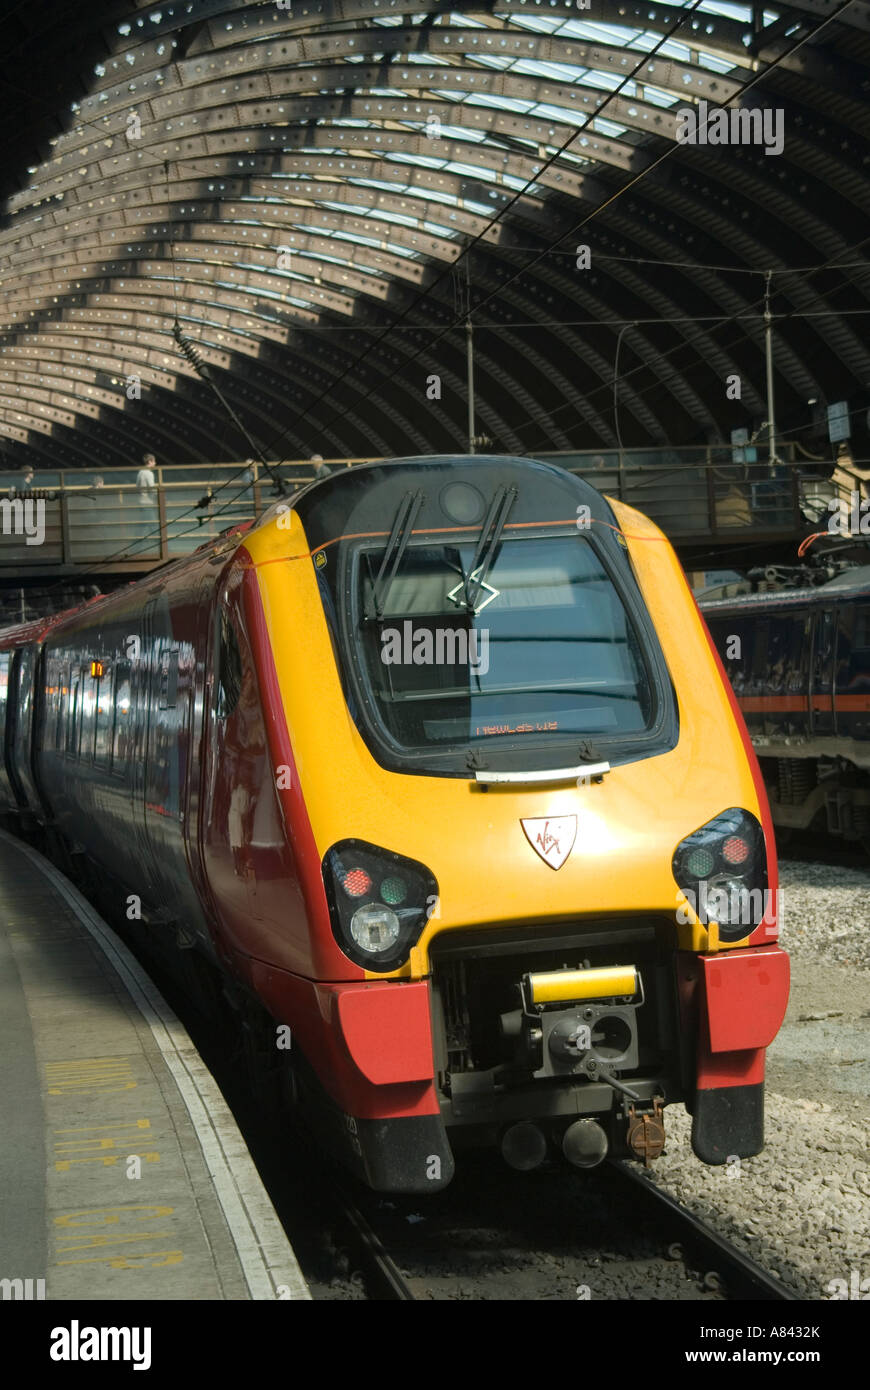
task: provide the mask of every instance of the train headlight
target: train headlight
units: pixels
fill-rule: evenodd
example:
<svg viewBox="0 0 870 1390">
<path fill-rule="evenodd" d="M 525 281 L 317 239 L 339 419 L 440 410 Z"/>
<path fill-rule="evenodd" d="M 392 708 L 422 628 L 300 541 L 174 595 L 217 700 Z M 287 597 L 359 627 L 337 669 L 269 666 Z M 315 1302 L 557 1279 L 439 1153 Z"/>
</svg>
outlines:
<svg viewBox="0 0 870 1390">
<path fill-rule="evenodd" d="M 333 933 L 341 949 L 351 960 L 371 971 L 391 971 L 404 963 L 420 936 L 438 898 L 438 885 L 431 872 L 422 864 L 361 840 L 347 839 L 333 846 L 323 858 L 323 875 Z"/>
<path fill-rule="evenodd" d="M 718 922 L 722 940 L 739 940 L 753 932 L 766 914 L 767 864 L 763 831 L 757 819 L 743 808 L 730 808 L 694 832 L 679 844 L 674 854 L 672 865 L 675 880 L 701 923 Z"/>
<path fill-rule="evenodd" d="M 395 945 L 400 935 L 400 924 L 398 916 L 389 908 L 371 903 L 360 908 L 353 914 L 350 924 L 350 934 L 359 947 L 368 953 L 382 953 Z"/>
<path fill-rule="evenodd" d="M 732 926 L 738 927 L 744 924 L 741 919 L 742 904 L 741 891 L 746 887 L 741 880 L 723 875 L 716 875 L 707 882 L 706 902 L 703 906 L 706 919 L 716 920 L 721 927 Z"/>
</svg>

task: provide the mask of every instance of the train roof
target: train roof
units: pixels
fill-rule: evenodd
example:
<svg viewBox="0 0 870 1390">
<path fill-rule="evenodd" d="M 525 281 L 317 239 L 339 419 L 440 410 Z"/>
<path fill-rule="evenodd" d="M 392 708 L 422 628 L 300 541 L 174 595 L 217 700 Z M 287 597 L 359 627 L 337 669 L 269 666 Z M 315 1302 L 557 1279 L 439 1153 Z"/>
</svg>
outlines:
<svg viewBox="0 0 870 1390">
<path fill-rule="evenodd" d="M 870 565 L 863 565 L 843 572 L 821 586 L 790 588 L 709 600 L 699 599 L 699 607 L 705 612 L 748 609 L 752 610 L 768 607 L 792 607 L 838 599 L 844 595 L 849 597 L 870 596 Z"/>
</svg>

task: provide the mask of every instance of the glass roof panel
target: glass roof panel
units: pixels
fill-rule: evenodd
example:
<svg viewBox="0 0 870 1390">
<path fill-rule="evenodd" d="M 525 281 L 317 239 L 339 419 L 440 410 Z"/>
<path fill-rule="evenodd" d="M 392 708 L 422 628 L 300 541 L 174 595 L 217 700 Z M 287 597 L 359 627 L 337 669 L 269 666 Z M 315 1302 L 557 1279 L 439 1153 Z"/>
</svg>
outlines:
<svg viewBox="0 0 870 1390">
<path fill-rule="evenodd" d="M 645 86 L 643 96 L 644 101 L 650 104 L 666 108 L 679 103 L 681 98 L 672 93 L 665 92 L 650 86 Z"/>
<path fill-rule="evenodd" d="M 673 132 L 671 121 L 647 119 L 650 107 L 666 110 L 715 88 L 708 74 L 746 78 L 755 60 L 739 46 L 760 20 L 748 2 L 705 0 L 690 14 L 690 0 L 658 0 L 655 6 L 608 10 L 616 24 L 581 11 L 555 13 L 550 0 L 526 0 L 524 8 L 478 7 L 477 13 L 403 13 L 398 0 L 379 0 L 386 14 L 340 5 L 304 17 L 248 6 L 246 22 L 226 22 L 219 0 L 185 0 L 186 12 L 218 13 L 200 46 L 177 65 L 170 47 L 123 45 L 95 68 L 94 90 L 75 104 L 76 126 L 50 142 L 57 147 L 49 163 L 30 168 L 32 195 L 25 201 L 27 234 L 59 244 L 58 228 L 81 240 L 81 276 L 97 279 L 120 242 L 155 243 L 147 252 L 129 244 L 129 258 L 165 260 L 169 220 L 179 241 L 178 260 L 190 276 L 144 272 L 163 300 L 175 292 L 186 318 L 205 326 L 212 342 L 237 331 L 211 322 L 217 311 L 199 296 L 221 287 L 273 323 L 280 305 L 294 305 L 315 320 L 326 305 L 346 307 L 364 284 L 380 295 L 395 275 L 417 278 L 407 267 L 445 254 L 426 237 L 453 242 L 486 228 L 509 194 L 522 193 L 528 210 L 557 213 L 587 172 L 602 169 L 601 135 L 629 149 L 654 140 L 654 155 Z M 125 148 L 124 117 L 136 100 L 153 104 L 148 124 L 167 119 L 168 183 L 172 213 L 162 229 L 145 218 L 167 216 L 157 192 L 163 157 Z M 271 262 L 271 243 L 292 238 L 307 243 L 293 248 L 293 268 L 279 271 Z M 180 127 L 192 142 L 213 141 L 206 155 L 170 149 Z M 764 9 L 763 25 L 800 23 L 803 11 Z M 208 196 L 221 200 L 222 240 L 209 235 Z M 156 9 L 120 32 L 152 31 L 162 18 Z M 156 171 L 146 197 L 139 199 L 138 170 Z M 267 161 L 284 153 L 287 169 L 273 172 Z M 248 95 L 235 64 L 253 81 Z M 117 212 L 123 231 L 106 231 Z M 278 31 L 288 46 L 272 50 Z M 607 101 L 617 90 L 627 106 Z M 77 177 L 94 188 L 83 195 Z"/>
<path fill-rule="evenodd" d="M 470 93 L 465 99 L 465 104 L 505 110 L 521 114 L 528 114 L 536 104 L 532 101 L 525 101 L 501 96 L 497 96 L 487 93 Z"/>
<path fill-rule="evenodd" d="M 445 160 L 418 154 L 409 155 L 402 152 L 389 151 L 384 153 L 384 159 L 389 162 L 404 163 L 434 169 L 440 169 L 445 167 Z"/>
<path fill-rule="evenodd" d="M 720 57 L 702 52 L 698 56 L 698 64 L 709 70 L 721 73 L 725 73 L 734 71 L 736 66 L 733 61 L 726 60 Z"/>
<path fill-rule="evenodd" d="M 514 61 L 511 65 L 511 71 L 524 75 L 541 76 L 571 83 L 579 83 L 587 70 L 565 64 L 521 58 Z"/>
<path fill-rule="evenodd" d="M 717 14 L 733 19 L 741 23 L 752 23 L 753 14 L 751 7 L 728 3 L 724 0 L 707 0 L 700 8 L 701 13 Z M 666 4 L 670 0 L 665 0 Z"/>
</svg>

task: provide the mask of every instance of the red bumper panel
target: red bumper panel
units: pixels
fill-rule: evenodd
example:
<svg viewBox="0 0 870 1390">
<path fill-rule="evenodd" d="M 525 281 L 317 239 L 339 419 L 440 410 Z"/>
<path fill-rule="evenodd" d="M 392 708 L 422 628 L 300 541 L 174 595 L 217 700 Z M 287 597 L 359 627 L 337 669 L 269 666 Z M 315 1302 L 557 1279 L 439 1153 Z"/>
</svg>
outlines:
<svg viewBox="0 0 870 1390">
<path fill-rule="evenodd" d="M 762 1150 L 764 1141 L 764 1076 L 765 1048 L 773 1041 L 782 1022 L 788 1002 L 790 974 L 788 955 L 776 945 L 698 956 L 699 1020 L 696 1090 L 693 1110 L 692 1145 L 695 1154 L 707 1164 L 725 1164 L 731 1159 L 750 1157 Z"/>
<path fill-rule="evenodd" d="M 302 1080 L 308 1120 L 321 1143 L 375 1190 L 428 1194 L 446 1185 L 453 1175 L 454 1163 L 435 1088 L 428 983 L 319 983 L 252 961 L 252 982 L 277 1021 L 289 1024 L 292 1034 L 291 1058 Z"/>
<path fill-rule="evenodd" d="M 709 1050 L 715 1054 L 766 1048 L 774 1039 L 783 1021 L 789 996 L 790 971 L 788 954 L 777 946 L 771 945 L 699 957 Z"/>
<path fill-rule="evenodd" d="M 416 1115 L 440 1115 L 440 1109 L 435 1089 L 428 987 L 426 982 L 401 983 L 359 982 L 325 984 L 305 979 L 253 960 L 250 964 L 252 985 L 277 1022 L 290 1025 L 294 1045 L 300 1048 L 328 1097 L 348 1116 L 376 1119 Z"/>
<path fill-rule="evenodd" d="M 328 1000 L 354 1064 L 371 1083 L 381 1085 L 433 1080 L 434 1072 L 429 1003 L 429 988 L 427 982 L 391 983 L 320 985 L 317 989 L 323 1003 Z"/>
</svg>

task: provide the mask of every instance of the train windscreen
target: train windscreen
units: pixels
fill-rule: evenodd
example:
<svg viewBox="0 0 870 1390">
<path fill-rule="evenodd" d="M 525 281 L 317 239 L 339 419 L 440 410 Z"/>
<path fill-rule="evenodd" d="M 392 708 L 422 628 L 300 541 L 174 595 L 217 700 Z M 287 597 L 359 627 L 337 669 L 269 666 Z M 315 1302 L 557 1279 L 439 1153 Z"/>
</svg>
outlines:
<svg viewBox="0 0 870 1390">
<path fill-rule="evenodd" d="M 473 542 L 409 545 L 394 572 L 383 573 L 384 548 L 361 549 L 352 586 L 355 596 L 354 629 L 359 635 L 364 673 L 382 730 L 398 750 L 457 748 L 498 739 L 557 738 L 620 739 L 649 730 L 655 709 L 651 684 L 637 633 L 616 588 L 591 545 L 576 536 L 504 539 L 488 567 L 472 569 L 476 551 Z"/>
</svg>

